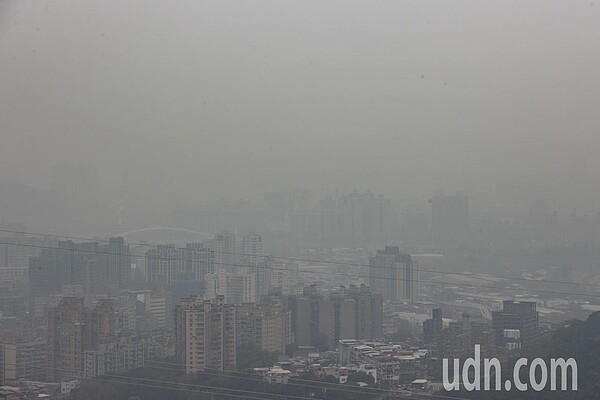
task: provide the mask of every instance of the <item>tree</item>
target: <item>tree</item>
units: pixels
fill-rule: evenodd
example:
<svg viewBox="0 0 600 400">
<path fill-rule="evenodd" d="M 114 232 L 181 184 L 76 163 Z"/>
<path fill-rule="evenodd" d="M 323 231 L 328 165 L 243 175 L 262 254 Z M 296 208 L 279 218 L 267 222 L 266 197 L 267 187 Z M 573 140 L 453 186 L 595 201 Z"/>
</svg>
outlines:
<svg viewBox="0 0 600 400">
<path fill-rule="evenodd" d="M 358 371 L 348 376 L 347 382 L 362 382 L 366 383 L 370 385 L 374 385 L 374 380 L 373 376 L 369 374 L 362 371 Z"/>
<path fill-rule="evenodd" d="M 268 367 L 273 365 L 278 359 L 277 355 L 274 353 L 262 350 L 259 346 L 248 343 L 244 343 L 237 347 L 237 351 L 236 358 L 237 358 L 236 365 L 238 370 L 242 370 L 254 368 Z"/>
</svg>

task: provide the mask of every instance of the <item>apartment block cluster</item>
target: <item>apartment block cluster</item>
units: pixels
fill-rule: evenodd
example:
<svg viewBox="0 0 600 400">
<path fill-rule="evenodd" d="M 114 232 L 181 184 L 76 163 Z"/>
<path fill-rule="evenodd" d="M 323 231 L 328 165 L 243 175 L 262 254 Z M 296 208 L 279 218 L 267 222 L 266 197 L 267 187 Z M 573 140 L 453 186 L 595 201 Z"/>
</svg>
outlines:
<svg viewBox="0 0 600 400">
<path fill-rule="evenodd" d="M 204 206 L 181 206 L 174 210 L 174 225 L 196 230 L 208 229 L 212 231 L 239 229 L 243 231 L 257 231 L 275 238 L 280 237 L 299 243 L 322 243 L 331 245 L 343 243 L 347 245 L 360 246 L 368 244 L 388 242 L 398 238 L 399 213 L 392 207 L 390 199 L 367 190 L 362 192 L 357 190 L 337 196 L 326 193 L 317 202 L 312 191 L 305 189 L 297 189 L 287 192 L 269 192 L 264 194 L 264 204 L 256 206 L 244 201 L 224 201 Z"/>
<path fill-rule="evenodd" d="M 221 232 L 210 239 L 184 246 L 129 244 L 121 237 L 85 242 L 49 238 L 42 244 L 24 233 L 11 235 L 9 247 L 4 248 L 5 262 L 25 271 L 1 281 L 0 350 L 0 378 L 2 383 L 63 384 L 67 392 L 80 379 L 121 372 L 144 366 L 148 360 L 176 357 L 190 374 L 206 369 L 236 370 L 238 346 L 248 344 L 277 355 L 288 355 L 338 351 L 341 341 L 352 340 L 377 341 L 383 337 L 383 311 L 385 303 L 417 301 L 419 296 L 418 267 L 408 254 L 401 253 L 398 247 L 387 247 L 377 252 L 369 261 L 369 278 L 365 281 L 338 287 L 310 285 L 300 281 L 300 269 L 308 267 L 297 260 L 265 256 L 261 236 L 252 232 L 240 237 L 230 232 Z M 351 372 L 358 368 L 369 368 L 374 359 L 342 367 Z M 23 284 L 30 285 L 27 293 L 19 289 Z"/>
<path fill-rule="evenodd" d="M 382 295 L 373 295 L 367 287 L 348 288 L 341 292 L 321 294 L 314 287 L 306 287 L 303 295 L 292 295 L 266 299 L 264 303 L 235 305 L 225 303 L 224 296 L 219 296 L 214 300 L 204 300 L 198 297 L 185 298 L 175 307 L 176 319 L 175 331 L 176 345 L 176 354 L 190 373 L 205 368 L 225 370 L 235 368 L 236 347 L 244 343 L 254 344 L 264 350 L 280 355 L 289 354 L 288 345 L 301 349 L 313 349 L 323 351 L 337 349 L 339 340 L 349 338 L 360 338 L 371 339 L 380 337 L 382 333 Z M 221 358 L 211 356 L 215 351 Z M 205 345 L 212 343 L 209 350 Z"/>
<path fill-rule="evenodd" d="M 62 295 L 55 306 L 50 306 L 43 326 L 38 320 L 24 320 L 14 319 L 2 321 L 2 345 L 0 345 L 0 377 L 3 383 L 24 384 L 46 389 L 56 387 L 40 384 L 46 382 L 64 384 L 109 373 L 123 372 L 144 366 L 147 359 L 164 358 L 173 354 L 168 350 L 172 347 L 167 333 L 159 331 L 143 332 L 136 327 L 135 302 L 131 297 L 123 296 L 116 298 L 72 297 Z"/>
<path fill-rule="evenodd" d="M 194 373 L 206 369 L 229 371 L 236 369 L 236 350 L 238 346 L 245 343 L 252 344 L 265 351 L 280 355 L 286 354 L 286 345 L 292 344 L 293 336 L 291 321 L 291 312 L 284 309 L 281 304 L 246 304 L 240 305 L 226 304 L 224 297 L 219 295 L 215 300 L 204 300 L 199 297 L 191 297 L 183 299 L 175 308 L 175 355 L 185 367 L 186 373 Z"/>
<path fill-rule="evenodd" d="M 460 321 L 444 321 L 441 308 L 432 309 L 432 318 L 425 320 L 423 324 L 423 342 L 432 352 L 433 356 L 439 359 L 447 358 L 451 359 L 455 358 L 464 359 L 474 356 L 475 345 L 479 345 L 481 357 L 486 358 L 497 357 L 501 359 L 506 359 L 513 357 L 521 351 L 529 349 L 541 340 L 542 334 L 540 329 L 536 302 L 507 300 L 503 304 L 503 310 L 493 311 L 491 321 L 472 321 L 470 314 L 464 312 Z"/>
<path fill-rule="evenodd" d="M 288 294 L 297 280 L 298 268 L 297 263 L 281 263 L 263 255 L 262 237 L 254 233 L 245 234 L 239 244 L 235 234 L 223 231 L 212 239 L 199 243 L 188 244 L 185 248 L 178 248 L 172 245 L 162 245 L 147 251 L 145 255 L 146 277 L 147 284 L 154 290 L 167 290 L 177 283 L 194 281 L 202 283 L 203 296 L 212 299 L 223 295 L 227 304 L 253 303 L 274 288 Z"/>
<path fill-rule="evenodd" d="M 64 297 L 56 308 L 51 309 L 48 316 L 48 344 L 47 381 L 58 382 L 85 377 L 90 378 L 110 372 L 123 372 L 143 366 L 145 359 L 157 356 L 167 357 L 163 340 L 160 336 L 135 334 L 127 315 L 122 312 L 114 299 L 101 299 L 93 308 L 87 307 L 83 298 L 71 297 Z"/>
<path fill-rule="evenodd" d="M 295 306 L 296 341 L 298 346 L 314 346 L 321 350 L 335 350 L 340 339 L 363 338 L 369 340 L 382 337 L 383 311 L 383 298 L 381 294 L 372 294 L 370 288 L 364 286 L 344 288 L 340 291 L 326 294 L 319 292 L 315 286 L 306 287 L 302 296 L 295 296 L 289 299 Z"/>
<path fill-rule="evenodd" d="M 108 242 L 94 242 L 76 243 L 71 240 L 59 241 L 57 247 L 42 249 L 40 256 L 29 258 L 29 308 L 31 313 L 42 318 L 47 315 L 49 305 L 53 304 L 53 297 L 76 294 L 83 294 L 99 296 L 116 296 L 120 291 L 129 289 L 131 277 L 131 253 L 129 247 L 122 238 L 110 238 Z M 74 294 L 73 289 L 79 292 Z"/>
</svg>

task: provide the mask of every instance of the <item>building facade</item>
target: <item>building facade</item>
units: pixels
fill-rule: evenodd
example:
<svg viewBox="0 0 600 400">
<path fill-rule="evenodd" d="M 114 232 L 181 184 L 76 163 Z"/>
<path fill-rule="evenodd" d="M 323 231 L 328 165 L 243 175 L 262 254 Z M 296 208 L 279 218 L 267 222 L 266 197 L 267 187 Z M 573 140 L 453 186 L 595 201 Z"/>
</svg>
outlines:
<svg viewBox="0 0 600 400">
<path fill-rule="evenodd" d="M 30 342 L 22 342 L 16 341 L 13 343 L 4 343 L 0 344 L 0 380 L 3 384 L 8 381 L 27 380 L 44 381 L 46 378 L 47 354 L 47 345 L 46 341 L 40 340 Z"/>
<path fill-rule="evenodd" d="M 140 349 L 131 345 L 135 339 L 134 332 L 128 329 L 129 325 L 128 317 L 121 312 L 117 301 L 113 299 L 101 299 L 90 307 L 85 305 L 84 298 L 79 297 L 63 297 L 58 306 L 50 309 L 48 317 L 47 346 L 48 358 L 46 379 L 51 382 L 58 382 L 110 372 L 122 372 L 129 369 L 143 366 L 144 358 L 144 347 Z M 132 349 L 138 352 L 131 356 Z"/>
<path fill-rule="evenodd" d="M 213 274 L 207 274 L 205 282 L 205 298 L 209 299 L 213 299 L 220 295 L 224 297 L 226 304 L 232 304 L 255 303 L 257 299 L 257 291 L 256 274 L 249 268 L 243 268 L 236 272 L 227 272 L 223 269 Z"/>
<path fill-rule="evenodd" d="M 85 294 L 104 294 L 115 295 L 120 291 L 129 287 L 131 272 L 131 257 L 128 245 L 124 242 L 123 238 L 115 237 L 106 242 L 95 242 L 75 243 L 71 241 L 59 241 L 57 248 L 44 248 L 40 256 L 29 258 L 30 309 L 35 310 L 36 301 L 47 302 L 47 298 L 52 295 L 62 294 L 64 286 L 81 286 Z"/>
<path fill-rule="evenodd" d="M 172 245 L 160 245 L 146 252 L 145 258 L 146 270 L 146 279 L 150 286 L 156 289 L 169 286 L 179 281 L 204 281 L 206 275 L 215 272 L 215 252 L 201 243 L 188 243 L 185 248 L 179 248 Z"/>
<path fill-rule="evenodd" d="M 247 304 L 236 306 L 236 324 L 237 332 L 236 336 L 237 344 L 250 343 L 259 346 L 262 350 L 281 355 L 286 354 L 286 346 L 292 343 L 293 339 L 293 335 L 291 323 L 291 312 L 284 310 L 280 304 L 265 305 Z"/>
<path fill-rule="evenodd" d="M 368 340 L 382 336 L 383 326 L 383 304 L 381 295 L 370 293 L 369 288 L 365 287 L 358 288 L 354 287 L 344 289 L 340 292 L 325 294 L 318 293 L 314 287 L 307 287 L 303 295 L 295 300 L 296 311 L 295 315 L 296 333 L 295 339 L 298 346 L 316 346 L 323 350 L 327 349 L 332 350 L 336 349 L 339 341 L 347 339 L 364 339 Z"/>
<path fill-rule="evenodd" d="M 537 342 L 539 338 L 539 325 L 537 309 L 535 302 L 519 302 L 506 299 L 503 303 L 503 311 L 492 311 L 492 325 L 494 332 L 497 349 L 512 350 L 517 350 L 526 349 Z"/>
<path fill-rule="evenodd" d="M 398 246 L 386 246 L 383 250 L 378 250 L 375 256 L 370 259 L 369 273 L 371 288 L 374 293 L 382 294 L 384 300 L 396 301 L 398 300 L 419 301 L 419 281 L 418 264 L 414 262 L 409 254 L 401 253 Z"/>
<path fill-rule="evenodd" d="M 225 304 L 224 296 L 218 296 L 214 301 L 204 300 L 197 297 L 184 298 L 175 308 L 175 350 L 176 356 L 189 374 L 198 372 L 204 369 L 235 370 L 236 366 L 236 312 L 234 306 Z"/>
</svg>

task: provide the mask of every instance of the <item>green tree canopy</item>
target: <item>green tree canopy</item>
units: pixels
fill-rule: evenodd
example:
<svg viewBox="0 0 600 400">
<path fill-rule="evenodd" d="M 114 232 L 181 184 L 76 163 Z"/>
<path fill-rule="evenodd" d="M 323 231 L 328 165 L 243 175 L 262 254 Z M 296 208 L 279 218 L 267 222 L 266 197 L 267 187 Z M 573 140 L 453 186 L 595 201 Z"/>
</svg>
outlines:
<svg viewBox="0 0 600 400">
<path fill-rule="evenodd" d="M 243 370 L 253 368 L 269 367 L 273 365 L 278 359 L 277 355 L 274 353 L 262 350 L 259 346 L 248 343 L 244 343 L 237 347 L 237 360 L 236 365 L 238 370 Z"/>
<path fill-rule="evenodd" d="M 373 376 L 367 373 L 362 371 L 358 371 L 348 376 L 348 381 L 351 382 L 364 382 L 370 385 L 374 385 L 374 380 Z"/>
</svg>

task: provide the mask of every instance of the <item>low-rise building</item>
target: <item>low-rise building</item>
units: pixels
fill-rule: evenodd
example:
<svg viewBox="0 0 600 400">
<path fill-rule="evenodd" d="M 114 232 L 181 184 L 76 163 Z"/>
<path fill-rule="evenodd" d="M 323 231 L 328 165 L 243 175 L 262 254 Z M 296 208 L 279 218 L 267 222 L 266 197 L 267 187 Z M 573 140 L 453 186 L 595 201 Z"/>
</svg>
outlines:
<svg viewBox="0 0 600 400">
<path fill-rule="evenodd" d="M 383 342 L 370 342 L 355 340 L 340 340 L 339 345 L 339 358 L 341 366 L 360 365 L 366 365 L 373 366 L 376 370 L 378 380 L 405 383 L 410 383 L 412 380 L 426 376 L 428 371 L 430 354 L 428 349 L 418 349 L 408 348 L 399 344 Z"/>
<path fill-rule="evenodd" d="M 275 366 L 268 368 L 255 368 L 254 371 L 256 373 L 260 373 L 263 377 L 264 381 L 270 384 L 286 384 L 292 374 L 292 372 L 288 370 L 284 369 L 279 366 Z"/>
</svg>

